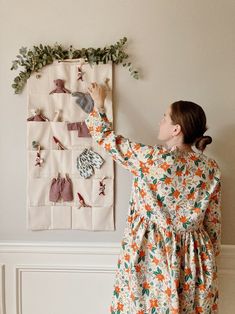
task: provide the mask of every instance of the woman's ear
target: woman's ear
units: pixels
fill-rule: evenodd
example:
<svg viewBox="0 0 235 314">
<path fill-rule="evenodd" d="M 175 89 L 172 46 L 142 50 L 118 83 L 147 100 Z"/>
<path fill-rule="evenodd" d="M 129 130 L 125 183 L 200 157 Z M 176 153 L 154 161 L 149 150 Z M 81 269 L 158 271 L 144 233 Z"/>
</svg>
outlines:
<svg viewBox="0 0 235 314">
<path fill-rule="evenodd" d="M 181 132 L 181 126 L 178 124 L 177 124 L 173 126 L 173 136 L 176 136 L 180 134 Z"/>
</svg>

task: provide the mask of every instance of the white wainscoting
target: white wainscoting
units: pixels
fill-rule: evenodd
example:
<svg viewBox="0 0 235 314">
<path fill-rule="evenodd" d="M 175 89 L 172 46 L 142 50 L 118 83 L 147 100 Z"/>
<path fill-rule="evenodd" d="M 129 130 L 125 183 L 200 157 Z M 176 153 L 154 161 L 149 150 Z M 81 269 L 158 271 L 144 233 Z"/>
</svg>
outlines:
<svg viewBox="0 0 235 314">
<path fill-rule="evenodd" d="M 114 243 L 4 243 L 0 243 L 0 314 L 109 314 L 109 310 L 113 289 L 115 271 L 117 267 L 117 262 L 120 250 L 120 243 Z M 218 260 L 220 291 L 220 314 L 231 314 L 235 313 L 235 246 L 229 245 L 223 245 L 221 254 Z"/>
</svg>

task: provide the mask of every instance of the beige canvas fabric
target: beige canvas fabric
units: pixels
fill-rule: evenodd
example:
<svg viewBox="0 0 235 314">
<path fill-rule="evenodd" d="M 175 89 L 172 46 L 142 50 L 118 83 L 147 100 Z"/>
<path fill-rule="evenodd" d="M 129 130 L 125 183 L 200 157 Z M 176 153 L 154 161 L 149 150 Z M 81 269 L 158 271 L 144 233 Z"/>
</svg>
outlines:
<svg viewBox="0 0 235 314">
<path fill-rule="evenodd" d="M 27 169 L 28 173 L 27 180 L 27 225 L 30 230 L 74 229 L 95 231 L 102 230 L 114 230 L 114 194 L 114 166 L 112 158 L 90 137 L 78 137 L 77 132 L 68 131 L 67 123 L 83 121 L 87 115 L 76 103 L 76 98 L 67 93 L 59 93 L 49 94 L 55 87 L 54 80 L 60 79 L 64 81 L 64 87 L 73 92 L 86 92 L 91 82 L 95 81 L 101 84 L 105 84 L 106 79 L 109 79 L 107 90 L 107 96 L 105 104 L 107 116 L 112 122 L 112 64 L 90 66 L 86 63 L 82 65 L 84 81 L 78 80 L 78 66 L 82 64 L 84 60 L 70 60 L 70 62 L 56 62 L 42 69 L 39 79 L 35 74 L 30 77 L 27 84 L 28 119 L 32 114 L 32 110 L 40 108 L 43 114 L 50 120 L 49 122 L 27 121 Z M 49 193 L 52 179 L 59 174 L 64 177 L 67 173 L 72 181 L 74 201 L 65 202 L 61 198 L 55 204 L 49 200 Z M 77 158 L 85 148 L 91 149 L 102 157 L 105 161 L 100 169 L 94 169 L 93 175 L 86 179 L 81 176 L 77 167 Z M 32 145 L 33 140 L 40 144 L 40 156 L 43 160 L 41 167 L 35 165 L 37 151 Z M 77 193 L 81 193 L 86 203 L 92 207 L 80 207 Z M 57 138 L 66 149 L 59 150 L 52 136 Z M 60 110 L 61 121 L 53 121 L 57 110 Z M 104 194 L 100 194 L 100 182 L 103 178 Z"/>
</svg>

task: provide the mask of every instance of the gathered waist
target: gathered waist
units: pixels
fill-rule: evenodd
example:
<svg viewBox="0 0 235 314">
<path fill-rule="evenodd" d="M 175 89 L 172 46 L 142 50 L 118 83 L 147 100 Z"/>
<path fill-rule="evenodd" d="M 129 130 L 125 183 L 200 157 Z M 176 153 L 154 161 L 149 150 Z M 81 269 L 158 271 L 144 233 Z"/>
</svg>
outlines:
<svg viewBox="0 0 235 314">
<path fill-rule="evenodd" d="M 131 224 L 133 229 L 137 227 L 137 225 L 143 225 L 145 228 L 157 230 L 165 232 L 171 232 L 177 234 L 191 233 L 198 232 L 205 232 L 205 229 L 202 223 L 196 226 L 190 226 L 186 228 L 180 228 L 175 225 L 174 224 L 174 223 L 167 225 L 169 226 L 164 226 L 159 222 L 153 220 L 145 216 L 141 215 L 137 215 L 133 220 Z"/>
</svg>

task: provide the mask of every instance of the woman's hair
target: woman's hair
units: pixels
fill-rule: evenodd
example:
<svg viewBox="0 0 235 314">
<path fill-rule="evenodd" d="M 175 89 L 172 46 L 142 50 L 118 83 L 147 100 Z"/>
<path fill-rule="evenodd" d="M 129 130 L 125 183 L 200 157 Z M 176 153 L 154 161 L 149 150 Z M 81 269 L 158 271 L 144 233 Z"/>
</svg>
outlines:
<svg viewBox="0 0 235 314">
<path fill-rule="evenodd" d="M 207 131 L 206 120 L 206 116 L 204 111 L 202 107 L 193 102 L 180 100 L 175 102 L 171 104 L 171 119 L 174 124 L 180 124 L 182 132 L 184 136 L 184 144 L 189 144 L 193 145 L 194 144 L 196 148 L 202 151 L 206 148 L 206 146 L 212 142 L 212 138 L 210 136 L 206 136 L 202 135 Z"/>
</svg>

